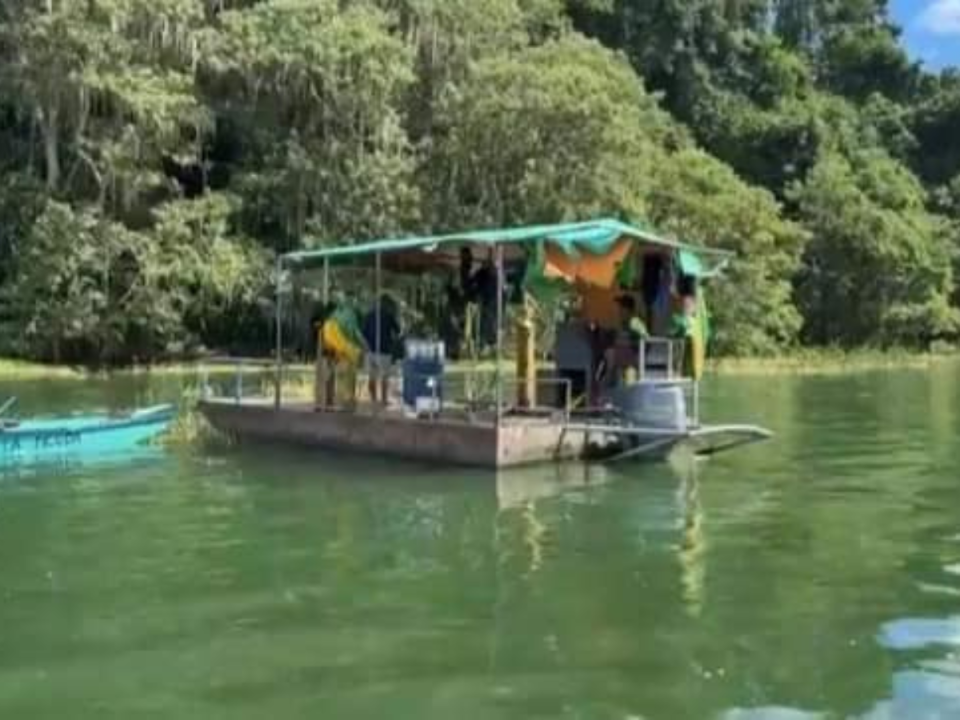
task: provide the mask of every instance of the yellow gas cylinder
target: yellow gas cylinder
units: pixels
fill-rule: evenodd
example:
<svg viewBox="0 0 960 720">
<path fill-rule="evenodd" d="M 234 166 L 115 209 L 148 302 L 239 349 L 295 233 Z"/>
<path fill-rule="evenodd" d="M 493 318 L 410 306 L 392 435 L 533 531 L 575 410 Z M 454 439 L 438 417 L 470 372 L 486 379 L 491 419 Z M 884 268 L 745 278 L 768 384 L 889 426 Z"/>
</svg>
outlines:
<svg viewBox="0 0 960 720">
<path fill-rule="evenodd" d="M 535 407 L 537 400 L 536 360 L 535 337 L 535 326 L 531 301 L 525 296 L 524 303 L 524 311 L 516 326 L 516 346 L 517 405 L 521 407 Z"/>
<path fill-rule="evenodd" d="M 689 376 L 694 380 L 698 381 L 702 378 L 704 370 L 706 355 L 706 331 L 704 319 L 704 314 L 698 312 L 692 319 L 692 326 L 690 334 L 688 338 Z"/>
</svg>

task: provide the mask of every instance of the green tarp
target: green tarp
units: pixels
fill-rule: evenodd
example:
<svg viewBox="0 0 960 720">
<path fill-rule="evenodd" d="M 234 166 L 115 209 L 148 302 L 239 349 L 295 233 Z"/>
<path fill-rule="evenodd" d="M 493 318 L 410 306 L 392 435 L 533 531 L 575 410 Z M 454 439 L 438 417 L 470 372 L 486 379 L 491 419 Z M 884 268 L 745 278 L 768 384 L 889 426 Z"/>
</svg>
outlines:
<svg viewBox="0 0 960 720">
<path fill-rule="evenodd" d="M 610 219 L 600 219 L 586 222 L 473 231 L 435 236 L 397 238 L 357 244 L 346 244 L 331 248 L 293 252 L 282 257 L 285 265 L 293 267 L 314 267 L 325 262 L 334 264 L 361 257 L 408 251 L 431 252 L 445 246 L 454 246 L 466 244 L 495 246 L 500 245 L 513 245 L 526 246 L 532 255 L 546 242 L 559 246 L 567 255 L 574 256 L 581 252 L 604 255 L 622 237 L 634 238 L 640 244 L 674 250 L 679 253 L 681 265 L 690 269 L 689 273 L 703 278 L 715 274 L 726 262 L 732 254 L 723 251 L 690 245 L 671 239 L 645 228 Z"/>
</svg>

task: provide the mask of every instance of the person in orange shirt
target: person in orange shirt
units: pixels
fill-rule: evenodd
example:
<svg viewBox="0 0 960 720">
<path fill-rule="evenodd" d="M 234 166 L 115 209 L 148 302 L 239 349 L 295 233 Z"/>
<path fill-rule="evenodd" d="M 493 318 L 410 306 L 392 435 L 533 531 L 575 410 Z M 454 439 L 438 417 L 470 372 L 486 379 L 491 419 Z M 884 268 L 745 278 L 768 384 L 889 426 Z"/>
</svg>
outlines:
<svg viewBox="0 0 960 720">
<path fill-rule="evenodd" d="M 586 326 L 590 337 L 592 365 L 588 386 L 591 405 L 599 399 L 601 381 L 606 372 L 608 351 L 614 346 L 619 320 L 620 312 L 616 299 L 616 294 L 613 289 L 578 283 L 577 287 L 580 304 L 579 316 Z"/>
</svg>

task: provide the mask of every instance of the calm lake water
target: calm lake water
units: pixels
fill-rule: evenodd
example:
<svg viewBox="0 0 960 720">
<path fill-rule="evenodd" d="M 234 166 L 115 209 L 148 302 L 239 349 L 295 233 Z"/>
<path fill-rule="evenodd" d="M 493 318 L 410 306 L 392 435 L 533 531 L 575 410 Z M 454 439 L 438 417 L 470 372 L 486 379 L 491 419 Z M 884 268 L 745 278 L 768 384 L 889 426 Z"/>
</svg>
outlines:
<svg viewBox="0 0 960 720">
<path fill-rule="evenodd" d="M 9 474 L 0 481 L 0 717 L 7 718 L 481 719 L 524 718 L 683 719 L 960 718 L 960 366 L 823 378 L 726 378 L 714 381 L 705 398 L 710 418 L 764 423 L 777 433 L 776 440 L 692 467 L 546 468 L 499 476 L 270 450 L 209 450 L 166 454 L 123 468 Z M 51 381 L 0 385 L 0 394 L 20 394 L 24 413 L 147 403 L 178 397 L 181 381 L 138 378 L 110 382 Z"/>
</svg>

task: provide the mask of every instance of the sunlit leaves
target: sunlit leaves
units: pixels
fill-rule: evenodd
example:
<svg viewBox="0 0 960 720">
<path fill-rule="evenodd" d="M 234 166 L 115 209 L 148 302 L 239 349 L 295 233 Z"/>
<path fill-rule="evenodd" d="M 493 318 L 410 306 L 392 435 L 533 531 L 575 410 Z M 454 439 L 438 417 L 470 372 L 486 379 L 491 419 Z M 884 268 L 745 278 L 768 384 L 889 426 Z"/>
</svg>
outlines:
<svg viewBox="0 0 960 720">
<path fill-rule="evenodd" d="M 957 313 L 948 306 L 953 286 L 952 254 L 949 228 L 943 220 L 927 212 L 925 193 L 919 183 L 905 168 L 881 152 L 865 151 L 848 160 L 832 153 L 824 156 L 795 194 L 804 223 L 813 230 L 800 285 L 800 297 L 807 320 L 805 330 L 809 338 L 821 343 L 883 345 L 924 342 L 957 331 Z"/>
<path fill-rule="evenodd" d="M 431 161 L 430 174 L 433 224 L 448 227 L 464 224 L 512 223 L 567 219 L 610 213 L 644 214 L 644 194 L 655 159 L 655 148 L 676 131 L 668 117 L 658 108 L 623 61 L 597 45 L 581 39 L 567 39 L 514 54 L 504 54 L 479 63 L 467 83 L 444 96 L 440 112 L 444 134 Z"/>
</svg>

